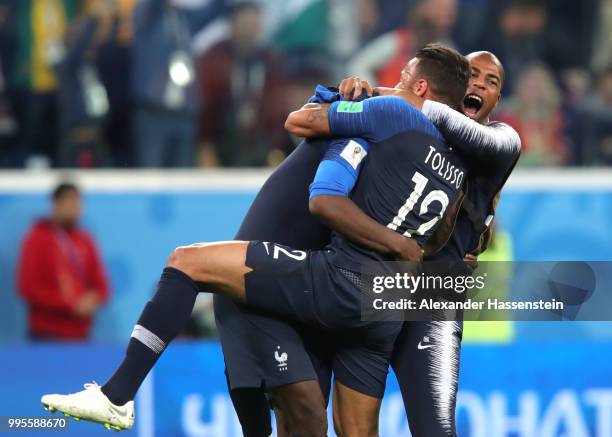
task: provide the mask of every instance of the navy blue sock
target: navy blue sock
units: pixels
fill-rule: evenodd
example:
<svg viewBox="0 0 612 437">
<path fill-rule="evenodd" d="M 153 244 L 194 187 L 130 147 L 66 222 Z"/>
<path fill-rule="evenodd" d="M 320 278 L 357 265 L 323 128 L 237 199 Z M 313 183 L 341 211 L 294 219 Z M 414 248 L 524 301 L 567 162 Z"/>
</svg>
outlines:
<svg viewBox="0 0 612 437">
<path fill-rule="evenodd" d="M 122 405 L 134 398 L 139 387 L 166 347 L 179 333 L 189 320 L 198 292 L 197 284 L 187 275 L 181 271 L 171 267 L 166 267 L 162 273 L 156 293 L 146 305 L 132 333 L 123 362 L 109 380 L 101 388 L 103 393 L 116 405 Z"/>
</svg>

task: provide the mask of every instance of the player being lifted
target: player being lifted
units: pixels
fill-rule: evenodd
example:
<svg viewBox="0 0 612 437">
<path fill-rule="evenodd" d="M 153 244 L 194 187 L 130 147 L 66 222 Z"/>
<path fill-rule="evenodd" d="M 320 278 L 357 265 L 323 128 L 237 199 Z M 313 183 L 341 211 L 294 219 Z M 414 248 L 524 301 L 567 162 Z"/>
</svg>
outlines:
<svg viewBox="0 0 612 437">
<path fill-rule="evenodd" d="M 325 218 L 335 231 L 327 250 L 307 252 L 268 242 L 226 242 L 178 247 L 171 255 L 162 275 L 156 294 L 146 306 L 133 332 L 125 359 L 114 377 L 123 372 L 131 376 L 124 381 L 134 393 L 167 344 L 179 332 L 184 314 L 190 313 L 200 283 L 210 290 L 258 309 L 322 329 L 350 331 L 357 342 L 333 368 L 341 385 L 347 387 L 346 398 L 358 398 L 355 404 L 365 408 L 358 412 L 364 419 L 375 420 L 383 393 L 391 350 L 402 323 L 390 322 L 361 322 L 360 317 L 360 290 L 350 273 L 359 272 L 361 263 L 395 260 L 399 253 L 402 259 L 419 260 L 423 246 L 448 207 L 457 205 L 466 173 L 463 163 L 450 149 L 434 126 L 425 116 L 396 96 L 370 98 L 360 104 L 341 102 L 304 109 L 299 116 L 333 135 L 356 138 L 351 160 L 355 171 L 369 143 L 367 163 L 350 199 L 346 198 L 346 205 L 352 205 L 345 216 L 332 215 Z M 462 104 L 469 73 L 468 61 L 453 50 L 439 46 L 431 46 L 421 51 L 404 72 L 415 93 L 444 101 L 457 108 Z M 133 423 L 133 403 L 113 404 L 99 387 L 89 384 L 85 390 L 73 395 L 45 395 L 42 399 L 43 404 L 75 416 L 128 429 Z M 434 157 L 445 162 L 450 171 L 440 174 L 432 165 Z M 382 245 L 373 244 L 371 237 L 384 234 Z M 437 87 L 447 89 L 450 83 L 450 92 L 445 95 L 436 95 Z"/>
</svg>

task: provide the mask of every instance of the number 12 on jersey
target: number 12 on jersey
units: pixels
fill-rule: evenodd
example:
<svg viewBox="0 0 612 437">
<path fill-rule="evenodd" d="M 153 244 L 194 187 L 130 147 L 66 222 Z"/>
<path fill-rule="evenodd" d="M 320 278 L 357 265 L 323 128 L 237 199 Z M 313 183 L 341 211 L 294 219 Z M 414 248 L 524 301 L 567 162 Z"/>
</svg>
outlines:
<svg viewBox="0 0 612 437">
<path fill-rule="evenodd" d="M 420 216 L 427 214 L 429 207 L 432 203 L 438 201 L 441 205 L 440 212 L 430 220 L 421 224 L 416 230 L 408 229 L 402 235 L 409 237 L 414 234 L 419 235 L 423 235 L 434 226 L 440 220 L 449 204 L 449 199 L 447 194 L 441 190 L 433 190 L 428 193 L 422 201 L 420 207 L 418 214 Z M 411 179 L 415 184 L 414 189 L 404 204 L 399 210 L 397 214 L 387 226 L 389 228 L 396 231 L 405 221 L 407 216 L 411 213 L 422 196 L 425 189 L 430 180 L 417 171 Z"/>
</svg>

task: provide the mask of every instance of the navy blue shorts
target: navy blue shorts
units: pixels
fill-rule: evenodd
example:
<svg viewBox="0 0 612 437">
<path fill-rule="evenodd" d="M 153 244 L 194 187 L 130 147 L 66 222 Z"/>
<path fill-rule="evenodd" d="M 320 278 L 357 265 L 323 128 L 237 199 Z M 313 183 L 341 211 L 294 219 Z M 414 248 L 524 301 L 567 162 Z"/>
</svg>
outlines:
<svg viewBox="0 0 612 437">
<path fill-rule="evenodd" d="M 306 329 L 312 328 L 326 332 L 325 343 L 333 343 L 334 351 L 331 366 L 338 381 L 349 388 L 374 397 L 383 398 L 390 359 L 395 340 L 402 326 L 401 322 L 374 322 L 361 320 L 361 289 L 330 261 L 330 250 L 304 251 L 273 243 L 256 241 L 249 244 L 245 264 L 253 270 L 245 275 L 245 286 L 248 305 L 259 311 L 272 314 L 279 318 L 296 321 Z M 280 343 L 274 352 L 277 367 L 292 367 L 294 359 Z"/>
</svg>

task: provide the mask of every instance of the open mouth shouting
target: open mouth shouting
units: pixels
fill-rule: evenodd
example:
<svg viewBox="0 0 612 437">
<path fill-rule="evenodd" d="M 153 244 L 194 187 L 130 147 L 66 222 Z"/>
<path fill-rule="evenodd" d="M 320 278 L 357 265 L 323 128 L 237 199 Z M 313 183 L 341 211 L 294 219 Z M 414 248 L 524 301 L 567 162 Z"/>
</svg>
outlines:
<svg viewBox="0 0 612 437">
<path fill-rule="evenodd" d="M 482 97 L 474 93 L 470 93 L 465 96 L 464 101 L 464 114 L 470 118 L 474 120 L 482 107 L 484 102 Z"/>
</svg>

